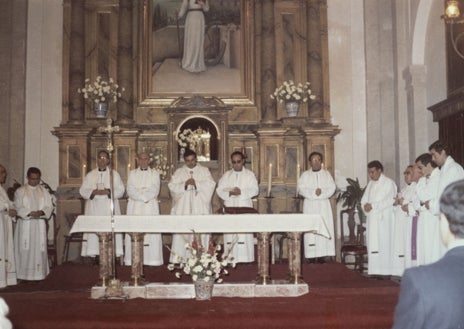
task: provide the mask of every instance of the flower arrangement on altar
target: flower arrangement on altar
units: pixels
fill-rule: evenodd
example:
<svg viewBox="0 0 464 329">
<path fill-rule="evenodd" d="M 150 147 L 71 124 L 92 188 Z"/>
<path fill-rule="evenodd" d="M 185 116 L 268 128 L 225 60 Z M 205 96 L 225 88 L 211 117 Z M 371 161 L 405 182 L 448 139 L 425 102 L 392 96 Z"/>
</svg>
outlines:
<svg viewBox="0 0 464 329">
<path fill-rule="evenodd" d="M 101 76 L 97 76 L 94 82 L 91 82 L 89 78 L 85 79 L 85 86 L 78 89 L 78 93 L 81 93 L 85 99 L 90 101 L 96 104 L 102 102 L 106 102 L 110 101 L 117 102 L 117 99 L 123 95 L 120 93 L 126 90 L 122 87 L 120 88 L 118 84 L 111 78 L 107 81 L 102 78 Z"/>
<path fill-rule="evenodd" d="M 220 258 L 221 245 L 214 245 L 211 238 L 210 246 L 206 249 L 201 246 L 199 234 L 194 234 L 193 242 L 185 244 L 185 247 L 188 251 L 188 257 L 184 258 L 176 255 L 178 264 L 168 264 L 168 270 L 173 271 L 176 269 L 182 270 L 175 273 L 176 277 L 179 278 L 184 274 L 191 275 L 193 283 L 198 280 L 218 282 L 218 283 L 222 282 L 221 274 L 228 274 L 226 267 L 233 261 L 232 257 L 229 257 L 227 251 L 225 251 Z M 235 267 L 235 263 L 232 263 L 232 267 Z"/>
<path fill-rule="evenodd" d="M 310 85 L 309 81 L 304 84 L 301 83 L 295 84 L 293 80 L 288 81 L 284 81 L 281 86 L 277 87 L 274 92 L 269 96 L 273 99 L 275 99 L 280 102 L 295 102 L 302 103 L 308 102 L 309 99 L 313 100 L 317 97 L 311 93 Z"/>
<path fill-rule="evenodd" d="M 182 131 L 177 135 L 176 136 L 176 140 L 179 145 L 179 146 L 183 147 L 192 148 L 192 146 L 194 151 L 195 146 L 201 139 L 201 135 L 204 133 L 202 128 L 199 127 L 199 128 L 195 130 L 190 129 L 185 129 Z"/>
</svg>

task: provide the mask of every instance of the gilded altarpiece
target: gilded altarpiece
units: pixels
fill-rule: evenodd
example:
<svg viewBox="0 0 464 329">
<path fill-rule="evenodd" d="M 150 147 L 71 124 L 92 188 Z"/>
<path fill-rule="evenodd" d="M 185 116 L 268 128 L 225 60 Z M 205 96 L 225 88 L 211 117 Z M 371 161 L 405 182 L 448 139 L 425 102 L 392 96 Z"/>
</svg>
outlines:
<svg viewBox="0 0 464 329">
<path fill-rule="evenodd" d="M 222 57 L 204 72 L 188 74 L 193 88 L 176 88 L 176 79 L 180 82 L 187 76 L 177 65 L 182 52 L 183 23 L 164 17 L 162 24 L 157 24 L 160 17 L 154 6 L 162 2 L 147 0 L 64 0 L 63 87 L 63 123 L 52 132 L 59 138 L 60 152 L 60 185 L 58 189 L 58 220 L 61 231 L 59 237 L 69 233 L 71 215 L 83 212 L 83 203 L 78 192 L 84 174 L 94 168 L 97 151 L 106 147 L 106 136 L 97 130 L 107 122 L 95 117 L 90 107 L 76 90 L 83 87 L 85 78 L 95 79 L 99 75 L 116 80 L 126 90 L 116 104 L 112 102 L 109 115 L 120 128 L 120 132 L 114 134 L 113 166 L 126 182 L 128 171 L 136 166 L 136 154 L 141 151 L 167 155 L 170 169 L 163 181 L 160 199 L 161 213 L 169 214 L 171 201 L 167 185 L 170 175 L 182 162 L 176 136 L 185 127 L 193 129 L 201 128 L 211 139 L 203 164 L 210 168 L 216 181 L 230 166 L 229 153 L 239 150 L 247 154 L 246 166 L 255 172 L 260 185 L 260 193 L 255 199 L 255 207 L 262 213 L 299 212 L 302 204 L 295 191 L 297 178 L 307 167 L 307 155 L 314 150 L 324 153 L 324 166 L 333 173 L 334 163 L 334 138 L 340 130 L 330 123 L 327 23 L 326 1 L 316 0 L 261 1 L 241 0 L 227 1 L 209 0 L 212 9 L 209 19 L 214 18 L 221 12 L 228 13 L 214 26 L 207 26 L 206 30 L 217 40 L 226 40 L 225 46 L 218 42 Z M 287 117 L 282 105 L 269 97 L 285 79 L 300 82 L 310 81 L 315 100 L 302 105 L 297 117 Z M 225 67 L 225 72 L 234 72 L 238 78 L 234 88 L 224 89 L 221 77 L 203 80 L 205 76 Z M 161 82 L 173 76 L 174 83 L 166 87 L 160 84 L 160 78 L 153 75 L 164 71 L 166 75 Z M 213 201 L 213 209 L 221 205 L 216 195 Z M 177 1 L 164 1 L 174 7 Z M 121 200 L 123 214 L 125 210 L 125 200 Z M 63 241 L 58 240 L 58 248 L 62 249 Z M 216 84 L 221 92 L 214 92 Z"/>
</svg>

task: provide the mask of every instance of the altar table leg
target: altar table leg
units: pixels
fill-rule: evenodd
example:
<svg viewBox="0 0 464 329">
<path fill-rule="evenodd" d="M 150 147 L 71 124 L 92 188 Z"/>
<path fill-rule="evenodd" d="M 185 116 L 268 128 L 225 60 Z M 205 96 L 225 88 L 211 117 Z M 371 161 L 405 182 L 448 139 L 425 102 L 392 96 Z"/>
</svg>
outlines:
<svg viewBox="0 0 464 329">
<path fill-rule="evenodd" d="M 262 284 L 265 285 L 269 283 L 271 279 L 269 273 L 269 242 L 270 232 L 265 232 L 257 234 L 258 240 L 258 276 L 256 280 L 258 284 Z"/>
<path fill-rule="evenodd" d="M 144 233 L 129 233 L 131 240 L 131 277 L 130 286 L 141 286 L 145 285 L 143 278 L 143 255 L 144 237 Z"/>
<path fill-rule="evenodd" d="M 110 233 L 97 233 L 99 240 L 99 281 L 96 286 L 101 286 L 106 287 L 109 281 L 112 266 L 110 260 L 109 253 L 110 237 Z"/>
<path fill-rule="evenodd" d="M 289 235 L 289 269 L 290 283 L 298 284 L 298 283 L 302 282 L 301 267 L 301 232 L 290 232 Z"/>
</svg>

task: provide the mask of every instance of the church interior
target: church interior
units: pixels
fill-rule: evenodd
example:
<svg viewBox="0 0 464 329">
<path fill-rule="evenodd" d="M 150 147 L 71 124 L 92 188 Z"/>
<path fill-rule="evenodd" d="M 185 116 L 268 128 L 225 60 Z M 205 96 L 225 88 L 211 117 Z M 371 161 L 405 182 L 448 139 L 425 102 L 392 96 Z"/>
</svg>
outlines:
<svg viewBox="0 0 464 329">
<path fill-rule="evenodd" d="M 455 161 L 464 164 L 463 55 L 464 45 L 455 44 L 452 37 L 464 32 L 462 24 L 449 23 L 443 17 L 446 1 L 426 0 L 209 0 L 210 10 L 206 15 L 204 51 L 206 72 L 189 72 L 182 69 L 184 25 L 177 17 L 181 0 L 11 0 L 0 3 L 0 69 L 0 110 L 4 119 L 0 122 L 0 162 L 8 171 L 5 188 L 24 182 L 27 167 L 38 167 L 55 197 L 55 216 L 48 235 L 55 251 L 54 268 L 45 282 L 0 292 L 10 306 L 11 319 L 18 328 L 210 328 L 213 321 L 231 321 L 226 327 L 251 326 L 261 328 L 391 328 L 399 288 L 398 281 L 372 280 L 341 264 L 340 249 L 343 239 L 340 228 L 341 204 L 336 201 L 338 193 L 347 187 L 347 178 L 358 179 L 362 187 L 368 183 L 367 163 L 375 159 L 383 163 L 385 174 L 394 180 L 399 188 L 403 185 L 403 170 L 438 139 L 448 142 Z M 244 154 L 247 168 L 256 174 L 260 192 L 253 200 L 253 207 L 261 214 L 289 214 L 302 212 L 303 200 L 296 191 L 299 175 L 309 168 L 308 155 L 315 150 L 323 155 L 323 166 L 334 178 L 338 190 L 331 199 L 336 243 L 336 262 L 332 264 L 303 264 L 303 276 L 310 286 L 309 295 L 295 298 L 276 298 L 278 307 L 271 298 L 241 299 L 214 298 L 208 305 L 184 300 L 143 300 L 146 304 L 138 306 L 131 301 L 89 301 L 89 289 L 98 279 L 98 266 L 78 263 L 80 243 L 72 240 L 70 232 L 76 217 L 84 213 L 84 200 L 78 192 L 85 175 L 96 166 L 99 152 L 108 149 L 107 128 L 116 128 L 111 141 L 112 165 L 126 184 L 130 170 L 137 167 L 137 154 L 146 151 L 161 174 L 160 215 L 169 215 L 172 204 L 168 183 L 175 170 L 183 165 L 183 152 L 188 148 L 196 151 L 200 163 L 208 168 L 216 182 L 230 167 L 230 154 L 236 150 Z M 98 76 L 117 83 L 119 95 L 108 103 L 108 113 L 100 116 L 81 91 L 87 80 L 94 81 Z M 278 86 L 289 80 L 309 84 L 313 98 L 299 104 L 298 113 L 287 113 L 285 104 L 271 97 Z M 230 275 L 239 281 L 253 280 L 256 270 L 245 267 Z M 75 312 L 60 308 L 54 316 L 47 316 L 45 308 L 61 301 L 72 304 Z M 273 277 L 285 277 L 285 259 L 279 259 L 271 270 Z M 161 268 L 147 269 L 145 275 L 174 282 Z M 30 299 L 31 315 L 22 319 L 23 299 Z M 221 200 L 214 194 L 212 201 L 213 212 L 222 208 Z M 45 291 L 43 298 L 31 297 L 37 289 Z M 126 194 L 120 201 L 123 215 L 127 204 Z M 120 275 L 129 280 L 128 269 L 120 268 Z M 151 318 L 148 309 L 156 309 Z"/>
</svg>

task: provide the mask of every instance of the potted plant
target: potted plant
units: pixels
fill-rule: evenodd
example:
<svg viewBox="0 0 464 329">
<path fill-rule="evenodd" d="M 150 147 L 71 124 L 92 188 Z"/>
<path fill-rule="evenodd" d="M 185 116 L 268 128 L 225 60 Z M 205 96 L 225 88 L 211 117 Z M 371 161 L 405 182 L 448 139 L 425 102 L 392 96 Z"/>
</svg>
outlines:
<svg viewBox="0 0 464 329">
<path fill-rule="evenodd" d="M 316 98 L 312 93 L 309 81 L 304 84 L 301 83 L 295 84 L 293 80 L 288 81 L 284 81 L 280 86 L 275 89 L 274 93 L 270 95 L 271 98 L 277 100 L 281 103 L 284 102 L 289 117 L 293 117 L 297 115 L 300 104 L 307 102 Z"/>
</svg>

